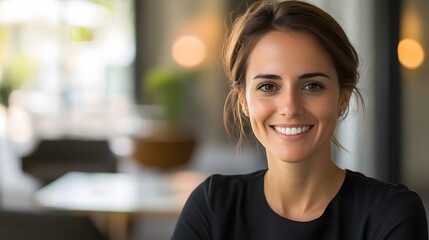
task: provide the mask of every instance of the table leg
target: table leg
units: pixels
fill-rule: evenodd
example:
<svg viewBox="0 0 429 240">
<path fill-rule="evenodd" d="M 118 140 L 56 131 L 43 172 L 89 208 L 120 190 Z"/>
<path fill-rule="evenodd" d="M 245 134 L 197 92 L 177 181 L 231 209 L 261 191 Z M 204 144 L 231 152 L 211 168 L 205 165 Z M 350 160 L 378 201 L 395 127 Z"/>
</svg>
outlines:
<svg viewBox="0 0 429 240">
<path fill-rule="evenodd" d="M 108 240 L 129 240 L 130 236 L 130 234 L 132 218 L 131 214 L 125 213 L 111 213 L 107 215 L 107 229 L 106 229 Z"/>
</svg>

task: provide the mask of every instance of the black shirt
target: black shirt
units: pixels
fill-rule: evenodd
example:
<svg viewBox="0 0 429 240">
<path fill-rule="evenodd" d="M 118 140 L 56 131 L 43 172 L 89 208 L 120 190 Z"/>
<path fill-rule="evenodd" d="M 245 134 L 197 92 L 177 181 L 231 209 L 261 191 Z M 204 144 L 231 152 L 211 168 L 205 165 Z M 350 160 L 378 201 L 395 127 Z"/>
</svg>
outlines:
<svg viewBox="0 0 429 240">
<path fill-rule="evenodd" d="M 428 234 L 425 210 L 420 197 L 403 185 L 389 184 L 367 177 L 360 173 L 347 170 L 344 182 L 337 194 L 327 207 L 321 217 L 307 222 L 299 222 L 287 219 L 275 213 L 269 206 L 264 195 L 263 185 L 265 170 L 261 170 L 250 174 L 226 176 L 222 175 L 212 175 L 193 191 L 184 207 L 175 229 L 172 239 L 177 240 L 208 239 L 218 240 L 237 239 L 265 239 L 274 240 L 278 239 L 311 240 L 317 239 L 342 240 L 364 239 L 373 240 L 385 239 L 394 240 L 428 240 Z"/>
</svg>

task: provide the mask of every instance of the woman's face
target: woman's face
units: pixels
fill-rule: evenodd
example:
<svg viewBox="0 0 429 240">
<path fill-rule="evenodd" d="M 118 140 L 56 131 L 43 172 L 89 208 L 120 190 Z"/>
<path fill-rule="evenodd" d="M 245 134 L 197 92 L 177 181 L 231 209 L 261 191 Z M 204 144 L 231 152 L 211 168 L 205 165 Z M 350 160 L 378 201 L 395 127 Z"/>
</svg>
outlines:
<svg viewBox="0 0 429 240">
<path fill-rule="evenodd" d="M 334 132 L 339 114 L 347 105 L 351 92 L 347 90 L 340 91 L 337 75 L 330 56 L 324 51 L 316 40 L 308 34 L 300 32 L 269 32 L 259 40 L 249 58 L 246 74 L 246 87 L 244 97 L 240 99 L 242 107 L 248 114 L 253 132 L 257 138 L 266 149 L 268 160 L 277 159 L 287 162 L 299 162 L 307 159 L 330 158 L 330 142 Z"/>
</svg>

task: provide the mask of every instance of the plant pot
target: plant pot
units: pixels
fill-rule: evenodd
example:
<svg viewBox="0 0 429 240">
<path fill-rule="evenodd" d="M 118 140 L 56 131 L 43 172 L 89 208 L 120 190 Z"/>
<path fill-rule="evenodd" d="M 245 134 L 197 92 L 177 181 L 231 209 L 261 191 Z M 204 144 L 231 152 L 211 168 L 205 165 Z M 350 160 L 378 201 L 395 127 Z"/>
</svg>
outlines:
<svg viewBox="0 0 429 240">
<path fill-rule="evenodd" d="M 134 137 L 134 152 L 133 156 L 136 161 L 147 167 L 162 169 L 169 169 L 187 164 L 191 159 L 197 142 L 194 136 L 180 128 L 171 126 L 167 127 L 163 127 L 155 130 L 150 136 L 144 137 Z"/>
</svg>

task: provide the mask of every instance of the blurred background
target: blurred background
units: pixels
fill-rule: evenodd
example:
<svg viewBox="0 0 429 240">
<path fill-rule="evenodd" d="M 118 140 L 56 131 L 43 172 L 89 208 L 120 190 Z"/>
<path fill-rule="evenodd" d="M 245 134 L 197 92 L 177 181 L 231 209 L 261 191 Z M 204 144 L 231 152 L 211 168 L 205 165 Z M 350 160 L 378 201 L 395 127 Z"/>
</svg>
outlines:
<svg viewBox="0 0 429 240">
<path fill-rule="evenodd" d="M 0 0 L 0 209 L 32 210 L 41 208 L 34 201 L 34 193 L 68 171 L 145 173 L 160 174 L 188 171 L 198 172 L 202 176 L 217 173 L 229 174 L 250 172 L 265 167 L 264 153 L 254 142 L 238 152 L 223 130 L 223 104 L 229 87 L 220 65 L 220 48 L 227 29 L 236 16 L 255 0 L 58 0 Z M 340 126 L 336 134 L 347 151 L 335 152 L 335 160 L 339 165 L 388 182 L 403 183 L 418 193 L 429 208 L 429 163 L 427 156 L 429 129 L 429 65 L 426 57 L 429 47 L 429 2 L 425 0 L 361 0 L 311 0 L 317 5 L 329 12 L 343 27 L 360 55 L 360 87 L 365 99 L 365 109 L 357 108 Z M 170 239 L 177 216 L 138 215 L 127 239 Z M 75 153 L 83 154 L 75 158 L 86 159 L 84 154 L 94 150 L 84 148 L 95 142 L 108 144 L 96 151 L 108 151 L 114 162 L 104 162 L 88 167 L 86 161 L 75 166 L 60 161 Z M 50 150 L 42 150 L 42 141 L 52 145 Z M 51 163 L 38 163 L 40 158 L 53 159 Z M 69 141 L 79 142 L 73 151 Z M 168 148 L 157 148 L 168 140 Z M 185 142 L 186 147 L 174 148 Z"/>
</svg>

